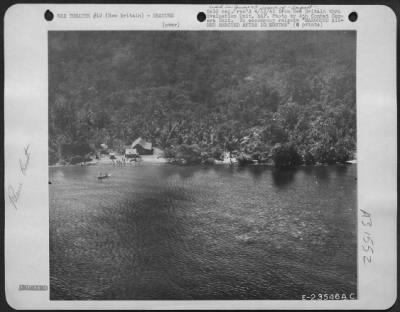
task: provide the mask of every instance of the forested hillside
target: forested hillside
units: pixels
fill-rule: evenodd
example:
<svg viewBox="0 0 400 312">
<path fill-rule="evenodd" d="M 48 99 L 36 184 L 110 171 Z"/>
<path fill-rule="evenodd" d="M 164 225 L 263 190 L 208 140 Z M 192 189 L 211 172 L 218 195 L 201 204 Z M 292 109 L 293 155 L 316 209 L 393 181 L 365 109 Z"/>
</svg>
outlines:
<svg viewBox="0 0 400 312">
<path fill-rule="evenodd" d="M 72 156 L 87 154 L 96 150 L 102 142 L 119 152 L 140 135 L 173 156 L 178 153 L 191 155 L 192 159 L 218 158 L 225 149 L 262 161 L 273 159 L 277 165 L 292 165 L 304 162 L 310 164 L 343 162 L 354 157 L 356 145 L 356 100 L 355 96 L 356 32 L 316 31 L 293 32 L 287 31 L 208 32 L 165 31 L 77 32 L 49 32 L 49 163 L 53 164 Z"/>
</svg>

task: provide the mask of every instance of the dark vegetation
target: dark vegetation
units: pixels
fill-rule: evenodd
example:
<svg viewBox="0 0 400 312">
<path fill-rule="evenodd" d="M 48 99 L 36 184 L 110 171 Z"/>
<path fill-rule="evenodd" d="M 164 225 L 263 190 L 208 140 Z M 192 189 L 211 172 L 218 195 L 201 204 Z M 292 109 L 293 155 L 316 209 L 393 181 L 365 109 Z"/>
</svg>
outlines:
<svg viewBox="0 0 400 312">
<path fill-rule="evenodd" d="M 245 160 L 255 160 L 260 163 L 272 161 L 278 166 L 291 166 L 300 164 L 331 163 L 344 162 L 354 157 L 356 146 L 355 54 L 356 43 L 355 32 L 331 31 L 297 32 L 129 32 L 49 32 L 49 164 L 80 157 L 86 157 L 98 150 L 102 142 L 119 153 L 139 135 L 165 151 L 167 157 L 184 158 L 188 162 L 207 161 L 220 158 L 225 149 Z"/>
</svg>

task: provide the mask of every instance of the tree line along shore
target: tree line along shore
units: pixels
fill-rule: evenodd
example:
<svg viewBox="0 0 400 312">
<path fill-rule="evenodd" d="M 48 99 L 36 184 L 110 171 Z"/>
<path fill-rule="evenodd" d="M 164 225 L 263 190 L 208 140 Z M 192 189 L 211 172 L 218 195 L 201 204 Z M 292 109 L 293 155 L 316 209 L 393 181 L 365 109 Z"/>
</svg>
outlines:
<svg viewBox="0 0 400 312">
<path fill-rule="evenodd" d="M 57 165 L 73 165 L 77 164 L 88 165 L 98 164 L 96 162 L 118 164 L 119 162 L 128 163 L 142 161 L 155 163 L 168 163 L 182 165 L 207 164 L 208 165 L 223 164 L 254 165 L 271 165 L 277 167 L 290 167 L 302 165 L 343 164 L 354 163 L 354 155 L 338 155 L 334 148 L 330 148 L 316 160 L 315 156 L 310 153 L 301 155 L 293 144 L 288 143 L 284 144 L 277 143 L 270 149 L 269 153 L 257 150 L 252 152 L 234 148 L 232 143 L 229 149 L 222 150 L 218 146 L 206 149 L 196 144 L 183 144 L 175 146 L 171 146 L 164 150 L 157 148 L 157 155 L 148 155 L 144 156 L 138 155 L 131 157 L 125 154 L 123 150 L 107 152 L 100 148 L 94 150 L 89 146 L 79 146 L 81 152 L 70 153 L 65 158 L 60 160 Z"/>
</svg>

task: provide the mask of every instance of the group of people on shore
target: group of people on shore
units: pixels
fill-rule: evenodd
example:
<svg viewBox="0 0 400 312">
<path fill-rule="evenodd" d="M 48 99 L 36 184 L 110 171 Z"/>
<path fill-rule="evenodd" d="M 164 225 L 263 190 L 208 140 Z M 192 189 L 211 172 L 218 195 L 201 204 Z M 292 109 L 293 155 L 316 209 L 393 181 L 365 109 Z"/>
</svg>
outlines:
<svg viewBox="0 0 400 312">
<path fill-rule="evenodd" d="M 123 157 L 120 159 L 112 159 L 112 162 L 113 166 L 121 167 L 126 166 L 126 159 L 127 158 Z"/>
<path fill-rule="evenodd" d="M 119 167 L 123 167 L 130 163 L 135 163 L 139 160 L 138 159 L 134 158 L 128 160 L 127 158 L 123 156 L 121 159 L 112 159 L 112 162 L 113 166 Z"/>
</svg>

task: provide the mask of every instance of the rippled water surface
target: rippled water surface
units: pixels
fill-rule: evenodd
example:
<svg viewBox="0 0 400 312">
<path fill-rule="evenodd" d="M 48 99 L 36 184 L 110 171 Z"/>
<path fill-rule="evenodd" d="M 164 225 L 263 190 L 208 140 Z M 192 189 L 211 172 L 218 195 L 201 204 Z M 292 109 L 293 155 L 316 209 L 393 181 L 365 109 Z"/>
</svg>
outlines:
<svg viewBox="0 0 400 312">
<path fill-rule="evenodd" d="M 357 224 L 356 219 L 356 166 L 303 167 L 296 169 L 279 170 L 266 167 L 228 167 L 222 166 L 204 167 L 198 166 L 144 165 L 117 168 L 111 167 L 72 167 L 50 168 L 50 293 L 51 299 L 98 300 L 120 299 L 301 299 L 302 294 L 323 293 L 356 293 Z M 99 171 L 112 173 L 112 177 L 101 182 L 96 177 Z"/>
</svg>

